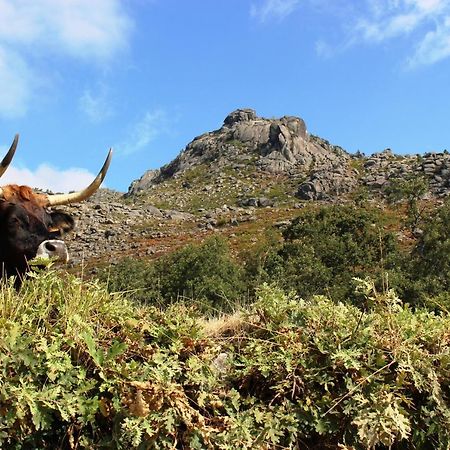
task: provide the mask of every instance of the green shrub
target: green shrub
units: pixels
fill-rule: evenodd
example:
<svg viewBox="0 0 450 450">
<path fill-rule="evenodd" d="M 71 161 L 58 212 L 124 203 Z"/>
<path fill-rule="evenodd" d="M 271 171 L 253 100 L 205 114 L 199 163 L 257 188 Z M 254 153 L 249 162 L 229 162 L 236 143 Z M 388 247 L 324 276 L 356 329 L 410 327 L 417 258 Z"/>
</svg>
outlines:
<svg viewBox="0 0 450 450">
<path fill-rule="evenodd" d="M 365 313 L 351 305 L 333 302 L 323 296 L 316 297 L 310 302 L 301 301 L 278 290 L 263 286 L 247 318 L 248 340 L 242 346 L 243 336 L 235 343 L 239 348 L 237 353 L 235 383 L 241 396 L 241 408 L 237 415 L 240 424 L 251 423 L 249 433 L 255 441 L 268 442 L 269 448 L 340 448 L 400 448 L 404 449 L 423 448 L 447 449 L 450 444 L 450 424 L 448 362 L 445 348 L 449 348 L 448 333 L 449 315 L 437 316 L 425 310 L 413 311 L 401 305 L 401 301 L 390 291 L 383 295 L 377 294 L 372 283 L 358 280 L 360 294 L 366 296 L 370 308 Z"/>
<path fill-rule="evenodd" d="M 220 237 L 211 237 L 200 245 L 188 245 L 157 261 L 155 267 L 159 279 L 161 296 L 168 301 L 174 301 L 181 296 L 201 303 L 206 309 L 221 310 L 233 310 L 235 306 L 246 295 L 246 287 L 242 271 L 239 265 L 232 260 L 226 241 Z"/>
<path fill-rule="evenodd" d="M 208 333 L 205 320 L 196 309 L 177 303 L 161 309 L 150 306 L 134 306 L 120 295 L 110 294 L 98 282 L 87 282 L 50 271 L 41 273 L 26 281 L 20 293 L 5 283 L 0 288 L 0 449 L 105 448 L 111 449 L 178 448 L 200 449 L 337 448 L 448 449 L 450 442 L 449 314 L 436 315 L 424 309 L 410 310 L 390 291 L 380 296 L 370 282 L 358 280 L 360 295 L 367 297 L 367 311 L 319 296 L 308 303 L 265 284 L 259 288 L 257 301 L 238 316 L 242 326 Z"/>
<path fill-rule="evenodd" d="M 450 200 L 447 200 L 442 207 L 438 208 L 427 220 L 423 227 L 423 231 L 405 265 L 406 278 L 403 283 L 402 288 L 403 295 L 412 303 L 434 305 L 438 308 L 442 307 L 448 309 L 450 305 L 448 294 L 450 290 Z"/>
<path fill-rule="evenodd" d="M 100 270 L 98 277 L 103 281 L 107 283 L 108 289 L 112 292 L 120 292 L 137 302 L 142 303 L 156 303 L 160 301 L 159 282 L 158 276 L 154 264 L 142 259 L 124 258 L 112 266 Z"/>
<path fill-rule="evenodd" d="M 102 271 L 100 275 L 101 279 L 108 282 L 110 291 L 125 291 L 135 300 L 146 303 L 153 303 L 166 304 L 185 299 L 198 305 L 201 310 L 232 310 L 238 302 L 245 298 L 247 288 L 242 269 L 231 257 L 226 241 L 219 237 L 213 237 L 198 245 L 191 244 L 162 257 L 154 262 L 130 259 L 124 259 L 116 265 Z"/>
<path fill-rule="evenodd" d="M 390 181 L 384 192 L 389 203 L 393 204 L 402 201 L 406 201 L 407 205 L 407 217 L 406 224 L 413 233 L 423 220 L 424 218 L 424 211 L 420 206 L 419 201 L 429 189 L 429 181 L 424 176 L 410 175 L 410 177 L 394 179 Z"/>
<path fill-rule="evenodd" d="M 352 278 L 370 276 L 382 284 L 385 271 L 395 268 L 395 257 L 397 253 L 396 240 L 393 234 L 385 230 L 379 215 L 376 211 L 348 206 L 328 206 L 312 212 L 308 211 L 299 216 L 283 233 L 285 241 L 281 248 L 272 252 L 264 262 L 262 279 L 269 281 L 273 280 L 287 290 L 293 289 L 301 296 L 307 298 L 315 294 L 326 294 L 337 301 L 352 297 Z"/>
</svg>

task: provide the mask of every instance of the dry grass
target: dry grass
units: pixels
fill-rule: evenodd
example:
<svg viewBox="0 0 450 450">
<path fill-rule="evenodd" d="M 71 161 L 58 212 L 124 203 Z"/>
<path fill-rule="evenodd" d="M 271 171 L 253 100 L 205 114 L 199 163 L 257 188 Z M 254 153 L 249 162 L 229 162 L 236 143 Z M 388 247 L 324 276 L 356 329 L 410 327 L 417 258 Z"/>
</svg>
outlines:
<svg viewBox="0 0 450 450">
<path fill-rule="evenodd" d="M 203 326 L 205 334 L 210 338 L 236 337 L 243 333 L 248 329 L 249 325 L 248 321 L 242 311 L 238 310 L 230 314 L 224 314 L 219 317 L 209 318 L 203 319 Z"/>
</svg>

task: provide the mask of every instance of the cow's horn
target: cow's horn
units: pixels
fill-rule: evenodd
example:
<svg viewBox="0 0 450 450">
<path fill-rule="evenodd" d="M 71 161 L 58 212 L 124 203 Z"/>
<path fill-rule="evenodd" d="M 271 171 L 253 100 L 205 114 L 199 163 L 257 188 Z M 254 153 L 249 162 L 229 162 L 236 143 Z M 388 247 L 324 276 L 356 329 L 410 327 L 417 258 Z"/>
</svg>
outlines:
<svg viewBox="0 0 450 450">
<path fill-rule="evenodd" d="M 67 204 L 80 202 L 88 198 L 94 194 L 97 190 L 101 184 L 106 174 L 109 167 L 112 155 L 112 149 L 110 149 L 108 155 L 102 168 L 97 176 L 94 180 L 88 187 L 81 191 L 67 194 L 51 194 L 47 195 L 47 206 L 51 206 Z"/>
<path fill-rule="evenodd" d="M 0 177 L 2 176 L 7 169 L 10 164 L 12 160 L 17 147 L 19 136 L 20 135 L 16 134 L 10 148 L 8 152 L 0 164 Z"/>
</svg>

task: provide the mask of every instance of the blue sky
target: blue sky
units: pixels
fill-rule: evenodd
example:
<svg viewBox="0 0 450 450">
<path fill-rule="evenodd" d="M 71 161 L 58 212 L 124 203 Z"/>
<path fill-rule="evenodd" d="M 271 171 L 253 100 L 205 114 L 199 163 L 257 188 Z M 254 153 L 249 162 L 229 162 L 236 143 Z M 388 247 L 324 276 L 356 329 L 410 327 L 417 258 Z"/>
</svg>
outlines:
<svg viewBox="0 0 450 450">
<path fill-rule="evenodd" d="M 116 150 L 106 182 L 107 187 L 123 191 L 147 169 L 157 168 L 173 159 L 195 136 L 220 127 L 226 115 L 235 109 L 249 107 L 265 118 L 295 115 L 304 118 L 309 131 L 353 152 L 360 150 L 368 154 L 390 147 L 397 153 L 420 153 L 450 148 L 450 0 L 68 0 L 0 0 L 0 151 L 6 151 L 17 131 L 22 137 L 13 165 L 2 178 L 2 184 L 12 182 L 61 191 L 77 189 L 88 182 L 100 167 L 110 146 Z"/>
</svg>

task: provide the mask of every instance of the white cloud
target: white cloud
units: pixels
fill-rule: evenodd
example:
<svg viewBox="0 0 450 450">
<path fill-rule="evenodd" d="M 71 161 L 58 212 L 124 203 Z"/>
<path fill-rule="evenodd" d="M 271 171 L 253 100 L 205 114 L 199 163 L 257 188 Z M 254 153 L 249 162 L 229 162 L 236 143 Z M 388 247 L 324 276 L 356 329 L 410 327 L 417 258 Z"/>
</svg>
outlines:
<svg viewBox="0 0 450 450">
<path fill-rule="evenodd" d="M 51 55 L 67 56 L 100 65 L 108 61 L 119 51 L 126 48 L 132 23 L 123 9 L 119 0 L 83 0 L 0 0 L 0 85 L 4 91 L 0 93 L 0 115 L 4 117 L 17 117 L 26 113 L 35 86 L 32 80 L 41 78 L 31 62 L 38 53 L 45 52 Z"/>
<path fill-rule="evenodd" d="M 258 5 L 252 4 L 250 12 L 251 17 L 255 18 L 261 22 L 265 22 L 273 19 L 281 21 L 295 11 L 295 10 L 299 3 L 299 0 L 265 0 Z"/>
<path fill-rule="evenodd" d="M 156 110 L 151 112 L 146 112 L 142 118 L 133 126 L 126 141 L 117 145 L 119 152 L 126 155 L 132 154 L 145 148 L 155 139 L 160 135 L 168 132 L 168 117 L 164 110 Z"/>
<path fill-rule="evenodd" d="M 0 0 L 0 40 L 9 44 L 30 44 L 56 48 L 66 54 L 84 58 L 107 58 L 126 45 L 128 33 L 131 26 L 131 22 L 123 11 L 119 0 L 95 0 L 95 4 L 90 0 L 16 0 L 12 2 L 8 0 Z"/>
<path fill-rule="evenodd" d="M 90 120 L 94 123 L 99 123 L 114 115 L 114 111 L 108 99 L 108 93 L 105 87 L 101 85 L 94 94 L 88 89 L 85 90 L 79 100 L 79 107 L 82 112 L 87 115 Z"/>
<path fill-rule="evenodd" d="M 439 19 L 448 4 L 448 0 L 371 0 L 369 3 L 369 15 L 358 20 L 356 26 L 356 31 L 366 40 L 380 42 L 387 39 L 401 35 L 409 34 L 427 21 Z"/>
<path fill-rule="evenodd" d="M 2 185 L 13 184 L 26 185 L 33 188 L 37 188 L 54 192 L 68 192 L 82 189 L 90 184 L 93 180 L 95 175 L 84 169 L 80 168 L 71 168 L 64 170 L 58 169 L 46 164 L 41 164 L 35 171 L 25 168 L 17 168 L 11 165 L 0 180 Z"/>
<path fill-rule="evenodd" d="M 437 26 L 436 29 L 427 33 L 418 46 L 415 53 L 408 61 L 408 65 L 411 69 L 421 65 L 430 65 L 446 58 L 450 57 L 450 17 L 447 17 L 444 23 Z"/>
<path fill-rule="evenodd" d="M 378 43 L 395 38 L 409 36 L 416 50 L 414 54 L 407 59 L 409 68 L 421 65 L 432 64 L 450 56 L 450 0 L 368 0 L 368 13 L 358 18 L 353 29 L 352 42 L 362 41 L 374 43 Z"/>
</svg>

